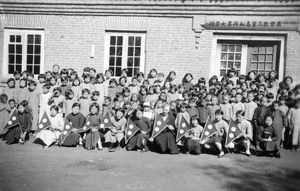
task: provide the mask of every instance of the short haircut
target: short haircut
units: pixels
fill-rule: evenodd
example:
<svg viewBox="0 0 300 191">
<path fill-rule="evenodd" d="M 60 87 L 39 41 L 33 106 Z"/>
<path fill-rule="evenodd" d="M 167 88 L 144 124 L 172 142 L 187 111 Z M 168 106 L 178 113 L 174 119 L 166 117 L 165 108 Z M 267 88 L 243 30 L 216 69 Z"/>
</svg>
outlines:
<svg viewBox="0 0 300 191">
<path fill-rule="evenodd" d="M 224 114 L 222 110 L 219 109 L 215 111 L 215 115 L 223 115 Z"/>
<path fill-rule="evenodd" d="M 73 103 L 72 108 L 77 107 L 81 108 L 79 107 L 81 107 L 80 103 L 76 102 L 77 103 Z"/>
</svg>

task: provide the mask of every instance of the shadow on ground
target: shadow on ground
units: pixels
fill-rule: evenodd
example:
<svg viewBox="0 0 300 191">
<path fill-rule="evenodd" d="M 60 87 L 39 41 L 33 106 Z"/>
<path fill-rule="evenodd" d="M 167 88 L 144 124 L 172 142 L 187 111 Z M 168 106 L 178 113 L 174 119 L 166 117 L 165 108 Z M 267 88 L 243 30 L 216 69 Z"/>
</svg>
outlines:
<svg viewBox="0 0 300 191">
<path fill-rule="evenodd" d="M 108 164 L 102 160 L 96 159 L 98 160 L 91 160 L 81 161 L 77 163 L 73 163 L 73 164 L 67 166 L 67 168 L 85 169 L 100 171 L 105 171 L 113 168 L 113 166 L 109 164 Z"/>
<path fill-rule="evenodd" d="M 292 169 L 281 169 L 274 167 L 270 168 L 270 164 L 265 163 L 257 164 L 246 161 L 240 160 L 236 160 L 235 164 L 244 167 L 242 168 L 229 167 L 222 165 L 209 165 L 205 167 L 201 166 L 201 170 L 208 176 L 212 177 L 214 179 L 223 183 L 223 188 L 232 191 L 241 191 L 239 190 L 248 191 L 300 191 L 300 171 Z"/>
</svg>

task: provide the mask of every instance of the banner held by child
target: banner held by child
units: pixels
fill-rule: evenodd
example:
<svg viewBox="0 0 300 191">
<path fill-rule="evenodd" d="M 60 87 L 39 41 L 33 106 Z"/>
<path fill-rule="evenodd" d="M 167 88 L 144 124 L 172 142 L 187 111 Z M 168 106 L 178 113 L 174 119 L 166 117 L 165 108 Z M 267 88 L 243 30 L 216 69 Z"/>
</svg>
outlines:
<svg viewBox="0 0 300 191">
<path fill-rule="evenodd" d="M 125 143 L 127 144 L 130 139 L 139 131 L 139 129 L 135 123 L 130 119 L 128 119 L 127 126 L 125 130 Z"/>
<path fill-rule="evenodd" d="M 214 125 L 213 121 L 212 121 L 209 116 L 206 121 L 205 126 L 203 130 L 203 133 L 201 135 L 199 143 L 200 141 L 200 143 L 203 142 L 205 143 L 207 141 L 215 134 L 218 132 Z"/>
<path fill-rule="evenodd" d="M 229 144 L 233 142 L 233 141 L 237 139 L 243 135 L 243 132 L 242 132 L 234 121 L 230 120 L 229 124 L 229 128 L 226 138 L 225 147 L 228 147 Z"/>
<path fill-rule="evenodd" d="M 166 127 L 166 123 L 163 119 L 162 116 L 158 115 L 155 119 L 153 130 L 152 135 L 150 139 L 153 139 L 161 133 Z"/>
<path fill-rule="evenodd" d="M 36 134 L 42 130 L 47 129 L 50 127 L 51 127 L 51 123 L 48 116 L 46 112 L 45 111 L 38 125 L 38 127 L 36 131 L 35 130 L 35 134 Z"/>
<path fill-rule="evenodd" d="M 185 118 L 186 117 L 182 117 L 180 122 L 180 126 L 179 126 L 177 131 L 176 142 L 178 142 L 185 134 L 187 132 L 191 129 L 191 126 L 190 125 Z"/>
</svg>

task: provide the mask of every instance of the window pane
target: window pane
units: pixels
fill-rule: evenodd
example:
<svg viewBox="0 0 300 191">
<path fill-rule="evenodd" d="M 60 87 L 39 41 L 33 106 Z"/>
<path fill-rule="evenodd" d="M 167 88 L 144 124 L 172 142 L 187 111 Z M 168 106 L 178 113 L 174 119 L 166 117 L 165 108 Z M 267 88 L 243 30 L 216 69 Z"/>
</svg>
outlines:
<svg viewBox="0 0 300 191">
<path fill-rule="evenodd" d="M 28 34 L 27 39 L 28 44 L 33 44 L 34 35 L 29 35 Z"/>
<path fill-rule="evenodd" d="M 8 63 L 10 63 L 14 64 L 15 61 L 14 56 L 15 55 L 9 55 L 9 59 Z"/>
<path fill-rule="evenodd" d="M 41 46 L 39 45 L 35 45 L 35 49 L 34 53 L 36 54 L 40 54 L 41 50 Z"/>
<path fill-rule="evenodd" d="M 268 62 L 272 62 L 273 60 L 273 55 L 266 55 L 266 61 Z"/>
<path fill-rule="evenodd" d="M 233 68 L 233 62 L 228 62 L 228 68 Z"/>
<path fill-rule="evenodd" d="M 110 45 L 115 45 L 116 43 L 116 36 L 111 36 L 110 39 Z"/>
<path fill-rule="evenodd" d="M 135 56 L 140 56 L 140 47 L 136 47 L 135 50 Z"/>
<path fill-rule="evenodd" d="M 265 60 L 265 55 L 259 55 L 259 62 L 264 62 Z"/>
<path fill-rule="evenodd" d="M 259 53 L 261 54 L 265 54 L 265 47 L 259 47 Z"/>
<path fill-rule="evenodd" d="M 15 71 L 14 65 L 8 65 L 8 73 L 11 74 Z"/>
<path fill-rule="evenodd" d="M 10 35 L 10 42 L 15 42 L 15 35 Z"/>
<path fill-rule="evenodd" d="M 241 67 L 241 62 L 235 62 L 235 67 L 236 69 L 240 69 Z"/>
<path fill-rule="evenodd" d="M 266 63 L 265 68 L 265 70 L 272 70 L 273 68 L 273 63 Z"/>
<path fill-rule="evenodd" d="M 273 52 L 273 47 L 268 47 L 267 46 L 266 51 L 268 54 L 272 54 Z"/>
<path fill-rule="evenodd" d="M 128 50 L 128 56 L 133 56 L 133 47 L 129 47 Z"/>
<path fill-rule="evenodd" d="M 16 62 L 17 64 L 21 64 L 22 62 L 22 55 L 16 55 Z"/>
<path fill-rule="evenodd" d="M 242 50 L 242 45 L 236 45 L 236 50 L 234 51 L 238 52 L 241 52 Z"/>
<path fill-rule="evenodd" d="M 110 55 L 115 55 L 115 47 L 110 47 Z"/>
<path fill-rule="evenodd" d="M 117 39 L 117 45 L 122 45 L 123 43 L 123 37 L 122 36 L 118 36 Z"/>
<path fill-rule="evenodd" d="M 229 45 L 229 52 L 234 52 L 235 50 L 235 46 L 233 45 Z"/>
<path fill-rule="evenodd" d="M 226 45 L 222 45 L 221 48 L 222 53 L 223 52 L 227 52 L 228 48 L 228 46 Z"/>
<path fill-rule="evenodd" d="M 252 50 L 253 55 L 254 54 L 258 54 L 258 47 L 253 47 Z"/>
<path fill-rule="evenodd" d="M 41 44 L 41 35 L 35 35 L 35 44 Z"/>
<path fill-rule="evenodd" d="M 39 55 L 35 55 L 34 59 L 34 63 L 35 65 L 39 65 L 40 63 L 40 56 Z"/>
<path fill-rule="evenodd" d="M 40 72 L 40 66 L 38 65 L 36 66 L 35 64 L 34 69 L 34 74 L 39 74 Z"/>
<path fill-rule="evenodd" d="M 228 60 L 234 60 L 234 55 L 235 54 L 232 53 L 228 54 Z"/>
<path fill-rule="evenodd" d="M 259 63 L 258 66 L 259 71 L 260 70 L 264 70 L 264 63 Z"/>
<path fill-rule="evenodd" d="M 257 70 L 258 68 L 258 64 L 256 63 L 251 63 L 251 70 Z"/>
<path fill-rule="evenodd" d="M 16 71 L 17 71 L 21 72 L 22 70 L 22 66 L 20 65 L 16 65 Z"/>
<path fill-rule="evenodd" d="M 9 53 L 15 53 L 15 45 L 11 44 L 9 44 Z"/>
<path fill-rule="evenodd" d="M 20 35 L 16 35 L 16 42 L 21 43 L 21 36 Z"/>
<path fill-rule="evenodd" d="M 133 66 L 133 58 L 131 57 L 129 57 L 127 61 L 127 66 L 129 67 Z"/>
<path fill-rule="evenodd" d="M 112 66 L 114 66 L 115 62 L 115 58 L 114 57 L 110 57 L 109 61 L 109 65 Z"/>
<path fill-rule="evenodd" d="M 221 60 L 227 60 L 227 54 L 226 53 L 222 53 L 221 56 Z"/>
<path fill-rule="evenodd" d="M 27 64 L 33 64 L 33 56 L 31 55 L 27 55 Z"/>
<path fill-rule="evenodd" d="M 221 67 L 220 65 L 221 69 L 226 69 L 226 61 L 221 61 Z"/>
<path fill-rule="evenodd" d="M 133 74 L 135 77 L 138 72 L 139 74 L 139 68 L 134 68 L 134 74 Z"/>
<path fill-rule="evenodd" d="M 122 47 L 118 47 L 117 50 L 117 54 L 118 56 L 122 56 Z"/>
<path fill-rule="evenodd" d="M 16 45 L 16 53 L 21 54 L 22 54 L 22 45 Z"/>
<path fill-rule="evenodd" d="M 141 46 L 141 37 L 136 37 L 135 46 Z"/>
<path fill-rule="evenodd" d="M 258 60 L 258 55 L 252 55 L 251 57 L 251 61 L 257 62 Z"/>
<path fill-rule="evenodd" d="M 236 60 L 240 61 L 241 59 L 241 54 L 237 53 L 239 54 L 235 54 L 235 60 Z"/>
<path fill-rule="evenodd" d="M 139 67 L 140 65 L 140 58 L 138 57 L 134 59 L 134 65 L 135 67 Z"/>
<path fill-rule="evenodd" d="M 27 48 L 27 54 L 33 54 L 33 45 L 28 45 Z"/>
<path fill-rule="evenodd" d="M 220 70 L 220 75 L 222 76 L 226 76 L 226 70 Z"/>
<path fill-rule="evenodd" d="M 127 70 L 128 68 L 128 73 L 127 73 L 129 77 L 132 77 L 133 71 L 133 69 L 128 67 Z"/>
<path fill-rule="evenodd" d="M 116 60 L 116 66 L 121 66 L 122 64 L 122 57 L 117 57 Z"/>
<path fill-rule="evenodd" d="M 33 65 L 27 65 L 26 70 L 31 73 L 32 73 L 33 69 Z"/>
<path fill-rule="evenodd" d="M 134 46 L 134 37 L 132 36 L 131 35 L 128 39 L 128 45 L 130 46 Z"/>
<path fill-rule="evenodd" d="M 121 67 L 117 67 L 116 70 L 116 76 L 121 76 Z"/>
</svg>

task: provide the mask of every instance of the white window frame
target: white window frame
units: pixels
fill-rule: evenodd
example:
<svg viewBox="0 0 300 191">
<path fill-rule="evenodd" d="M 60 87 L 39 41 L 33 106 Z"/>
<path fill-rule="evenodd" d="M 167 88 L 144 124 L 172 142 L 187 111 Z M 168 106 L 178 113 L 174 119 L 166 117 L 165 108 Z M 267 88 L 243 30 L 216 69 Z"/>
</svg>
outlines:
<svg viewBox="0 0 300 191">
<path fill-rule="evenodd" d="M 128 50 L 128 37 L 131 36 L 140 36 L 141 38 L 141 46 L 140 65 L 140 72 L 145 72 L 145 49 L 146 33 L 144 32 L 130 32 L 126 31 L 126 32 L 121 31 L 119 32 L 105 32 L 105 42 L 104 55 L 104 59 L 103 72 L 109 68 L 109 61 L 110 37 L 113 36 L 123 36 L 123 40 L 122 61 L 122 66 L 121 64 L 122 69 L 127 68 Z M 120 76 L 115 76 L 115 74 L 112 75 L 117 78 Z"/>
<path fill-rule="evenodd" d="M 21 35 L 22 41 L 22 71 L 26 70 L 27 66 L 26 67 L 27 55 L 27 36 L 31 34 L 36 35 L 41 35 L 41 50 L 40 57 L 41 55 L 40 66 L 40 73 L 44 73 L 44 30 L 38 29 L 4 29 L 4 33 L 3 56 L 3 76 L 10 77 L 14 76 L 12 74 L 8 74 L 8 47 L 10 36 L 11 35 Z"/>
<path fill-rule="evenodd" d="M 246 73 L 247 59 L 247 45 L 239 43 L 232 43 L 235 44 L 241 44 L 242 46 L 241 59 L 241 63 L 240 74 L 244 74 Z M 222 43 L 217 43 L 216 63 L 220 63 L 218 64 L 216 64 L 215 70 L 218 70 L 219 73 L 217 75 L 220 79 L 220 73 L 221 67 L 220 69 L 221 55 L 221 47 Z M 227 44 L 229 43 L 225 43 L 223 44 Z M 215 73 L 214 75 L 216 75 Z"/>
<path fill-rule="evenodd" d="M 211 59 L 210 76 L 215 75 L 219 76 L 220 78 L 220 55 L 221 57 L 220 51 L 218 45 L 218 40 L 222 40 L 243 41 L 275 41 L 280 42 L 280 56 L 279 60 L 278 77 L 279 81 L 282 81 L 284 74 L 284 66 L 285 58 L 284 54 L 285 48 L 285 39 L 284 35 L 286 34 L 278 33 L 279 34 L 274 33 L 273 36 L 269 36 L 259 35 L 257 33 L 253 34 L 249 34 L 249 31 L 246 31 L 247 34 L 243 35 L 243 32 L 237 34 L 240 34 L 238 35 L 232 35 L 233 31 L 221 32 L 218 31 L 217 33 L 224 33 L 222 34 L 214 34 L 213 37 L 212 44 Z M 243 74 L 247 75 L 246 73 L 247 61 L 247 57 L 248 53 L 247 52 L 248 48 L 242 48 L 242 50 L 241 74 Z M 263 34 L 267 34 L 265 33 L 260 33 Z"/>
</svg>

